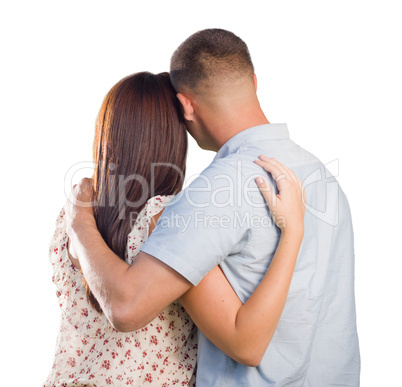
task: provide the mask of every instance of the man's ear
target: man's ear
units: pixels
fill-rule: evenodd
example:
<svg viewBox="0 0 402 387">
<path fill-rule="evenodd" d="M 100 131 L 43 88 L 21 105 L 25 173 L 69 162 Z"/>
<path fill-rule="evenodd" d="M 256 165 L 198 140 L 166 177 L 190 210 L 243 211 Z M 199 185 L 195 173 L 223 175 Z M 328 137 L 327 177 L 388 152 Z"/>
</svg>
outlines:
<svg viewBox="0 0 402 387">
<path fill-rule="evenodd" d="M 194 109 L 191 100 L 186 96 L 181 93 L 179 93 L 176 95 L 179 100 L 181 104 L 183 109 L 183 113 L 185 120 L 189 121 L 193 121 L 194 119 Z"/>
<path fill-rule="evenodd" d="M 255 73 L 253 78 L 255 89 L 257 92 L 257 77 Z"/>
</svg>

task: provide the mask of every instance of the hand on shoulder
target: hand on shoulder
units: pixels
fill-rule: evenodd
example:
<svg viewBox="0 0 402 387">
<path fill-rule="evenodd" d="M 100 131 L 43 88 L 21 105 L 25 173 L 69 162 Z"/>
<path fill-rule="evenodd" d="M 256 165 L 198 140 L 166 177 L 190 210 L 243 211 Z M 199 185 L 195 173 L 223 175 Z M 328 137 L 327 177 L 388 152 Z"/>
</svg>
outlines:
<svg viewBox="0 0 402 387">
<path fill-rule="evenodd" d="M 290 231 L 300 233 L 304 233 L 304 218 L 306 199 L 304 188 L 302 183 L 297 177 L 292 170 L 275 159 L 260 155 L 258 160 L 255 161 L 256 164 L 262 167 L 271 174 L 277 185 L 279 193 L 276 195 L 274 190 L 263 177 L 257 177 L 256 182 L 266 201 L 271 212 L 272 217 L 277 226 L 281 229 L 282 233 Z"/>
</svg>

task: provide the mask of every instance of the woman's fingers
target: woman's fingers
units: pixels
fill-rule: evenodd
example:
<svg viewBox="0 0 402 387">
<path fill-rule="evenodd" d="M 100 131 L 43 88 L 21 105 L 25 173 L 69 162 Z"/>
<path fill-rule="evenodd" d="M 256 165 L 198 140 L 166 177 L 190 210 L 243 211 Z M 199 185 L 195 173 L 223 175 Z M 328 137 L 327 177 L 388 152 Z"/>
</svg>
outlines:
<svg viewBox="0 0 402 387">
<path fill-rule="evenodd" d="M 299 182 L 300 181 L 291 169 L 274 158 L 269 158 L 263 155 L 260 155 L 258 160 L 255 160 L 255 163 L 259 165 L 271 173 L 273 172 L 275 175 L 273 179 L 277 181 L 281 179 L 286 178 L 295 182 Z"/>
<path fill-rule="evenodd" d="M 279 169 L 283 172 L 282 173 L 286 175 L 288 179 L 297 180 L 299 180 L 298 179 L 292 170 L 285 165 L 278 161 L 277 159 L 273 158 L 269 158 L 263 155 L 260 155 L 259 158 L 260 160 L 269 161 Z"/>
<path fill-rule="evenodd" d="M 263 195 L 270 209 L 274 206 L 274 201 L 276 197 L 274 190 L 272 190 L 267 180 L 260 176 L 255 179 L 256 183 L 258 187 Z"/>
<path fill-rule="evenodd" d="M 297 186 L 297 189 L 301 191 L 302 198 L 304 205 L 306 202 L 305 191 L 302 183 L 292 170 L 285 165 L 281 163 L 277 160 L 273 158 L 272 161 L 275 164 L 279 167 L 284 171 L 286 171 L 286 177 L 288 181 Z M 281 188 L 278 184 L 278 189 L 280 190 Z M 266 158 L 266 155 L 262 157 Z"/>
<path fill-rule="evenodd" d="M 263 155 L 261 155 L 260 154 L 259 159 L 262 163 L 268 164 L 266 165 L 271 165 L 271 168 L 279 173 L 279 176 L 283 174 L 284 175 L 286 175 L 286 170 L 284 167 L 284 165 L 274 158 L 269 158 Z"/>
<path fill-rule="evenodd" d="M 275 195 L 275 190 L 269 186 L 268 182 L 261 177 L 256 178 L 256 183 L 263 195 L 270 209 L 273 219 L 278 227 L 282 230 L 302 230 L 305 208 L 305 193 L 301 182 L 292 170 L 278 161 L 261 155 L 255 163 L 263 168 L 273 176 L 279 191 L 279 195 Z"/>
<path fill-rule="evenodd" d="M 289 176 L 289 172 L 284 168 L 283 164 L 282 164 L 276 160 L 267 158 L 267 157 L 261 155 L 259 160 L 255 160 L 255 163 L 263 168 L 271 174 L 277 185 L 279 191 L 283 190 L 283 184 L 286 184 L 287 181 L 293 181 L 293 176 Z"/>
<path fill-rule="evenodd" d="M 272 175 L 273 179 L 278 183 L 281 179 L 286 178 L 287 174 L 286 170 L 276 163 L 271 159 L 265 158 L 266 157 L 262 158 L 261 157 L 260 155 L 260 159 L 255 160 L 255 163 L 263 168 Z"/>
</svg>

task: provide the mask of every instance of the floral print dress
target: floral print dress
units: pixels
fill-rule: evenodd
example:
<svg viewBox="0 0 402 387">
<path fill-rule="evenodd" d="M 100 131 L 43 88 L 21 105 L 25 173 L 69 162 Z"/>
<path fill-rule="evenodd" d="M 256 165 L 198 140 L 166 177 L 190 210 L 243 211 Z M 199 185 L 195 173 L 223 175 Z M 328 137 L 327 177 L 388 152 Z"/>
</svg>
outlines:
<svg viewBox="0 0 402 387">
<path fill-rule="evenodd" d="M 67 250 L 68 238 L 65 228 L 63 209 L 56 221 L 56 230 L 50 246 L 50 259 L 53 270 L 53 281 L 57 289 L 56 293 L 61 310 L 60 330 L 58 335 L 53 366 L 44 386 L 95 386 L 99 387 L 112 386 L 195 386 L 196 345 L 196 327 L 178 301 L 174 302 L 145 327 L 137 331 L 126 333 L 116 331 L 103 314 L 98 313 L 87 300 L 85 290 L 82 284 L 83 274 L 70 261 Z M 171 196 L 155 196 L 148 201 L 138 217 L 128 237 L 126 260 L 131 265 L 147 237 L 151 218 L 162 210 L 172 198 Z"/>
</svg>

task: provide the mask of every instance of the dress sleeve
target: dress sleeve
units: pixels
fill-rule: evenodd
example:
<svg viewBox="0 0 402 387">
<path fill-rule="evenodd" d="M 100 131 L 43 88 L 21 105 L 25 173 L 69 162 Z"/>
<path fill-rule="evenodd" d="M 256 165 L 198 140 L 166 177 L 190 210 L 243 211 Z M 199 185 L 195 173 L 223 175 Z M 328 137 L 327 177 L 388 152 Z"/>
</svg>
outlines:
<svg viewBox="0 0 402 387">
<path fill-rule="evenodd" d="M 130 265 L 134 262 L 136 255 L 139 253 L 140 249 L 148 237 L 150 223 L 153 216 L 164 210 L 165 208 L 173 197 L 174 196 L 168 195 L 165 196 L 159 195 L 153 197 L 148 200 L 144 207 L 138 215 L 134 223 L 133 227 L 128 236 L 127 243 L 126 254 L 125 258 L 127 263 Z"/>
<path fill-rule="evenodd" d="M 68 255 L 68 237 L 66 230 L 64 217 L 66 212 L 62 209 L 56 221 L 56 229 L 50 244 L 49 257 L 52 267 L 53 273 L 52 280 L 56 288 L 56 295 L 58 299 L 59 305 L 66 321 L 78 332 L 87 337 L 94 337 L 99 336 L 100 332 L 107 332 L 113 329 L 104 315 L 100 314 L 87 302 L 85 289 L 82 284 L 83 277 L 81 271 L 74 266 L 71 262 Z M 90 325 L 88 321 L 92 322 Z"/>
</svg>

